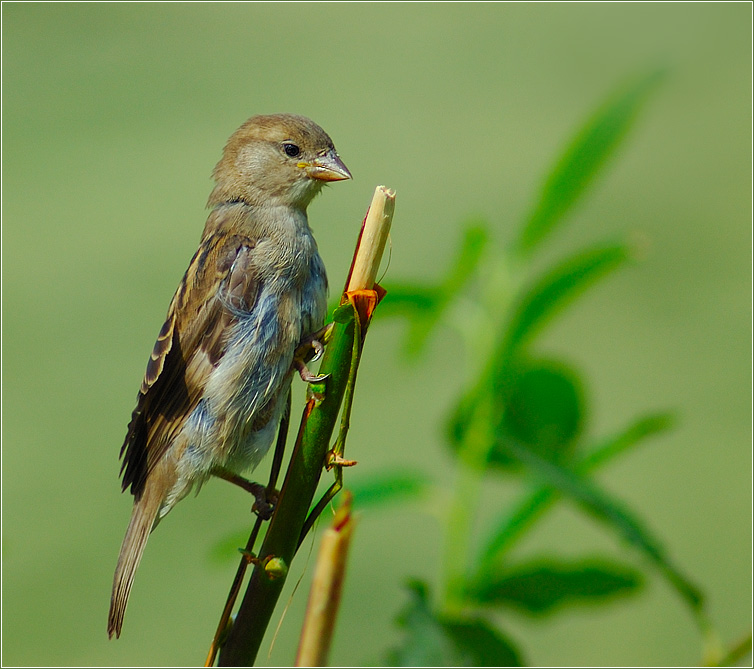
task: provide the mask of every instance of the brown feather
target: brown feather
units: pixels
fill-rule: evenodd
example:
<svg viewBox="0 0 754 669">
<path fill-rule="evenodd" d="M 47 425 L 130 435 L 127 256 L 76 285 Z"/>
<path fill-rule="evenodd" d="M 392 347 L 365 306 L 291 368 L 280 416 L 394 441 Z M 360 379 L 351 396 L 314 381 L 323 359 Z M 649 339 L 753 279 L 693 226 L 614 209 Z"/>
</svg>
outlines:
<svg viewBox="0 0 754 669">
<path fill-rule="evenodd" d="M 157 515 L 163 499 L 163 490 L 174 482 L 175 476 L 171 476 L 174 481 L 166 480 L 171 478 L 166 465 L 155 471 L 148 481 L 140 498 L 136 501 L 121 549 L 115 571 L 108 622 L 108 634 L 110 638 L 120 636 L 125 611 L 136 570 L 139 564 L 150 533 L 156 523 Z"/>
<path fill-rule="evenodd" d="M 224 354 L 228 329 L 237 318 L 235 311 L 249 311 L 254 305 L 257 283 L 250 267 L 250 256 L 255 241 L 242 235 L 229 236 L 215 231 L 204 240 L 193 258 L 171 303 L 166 320 L 155 343 L 122 449 L 123 490 L 129 487 L 137 499 L 141 494 L 146 480 L 201 397 L 208 377 L 209 367 L 217 364 Z"/>
</svg>

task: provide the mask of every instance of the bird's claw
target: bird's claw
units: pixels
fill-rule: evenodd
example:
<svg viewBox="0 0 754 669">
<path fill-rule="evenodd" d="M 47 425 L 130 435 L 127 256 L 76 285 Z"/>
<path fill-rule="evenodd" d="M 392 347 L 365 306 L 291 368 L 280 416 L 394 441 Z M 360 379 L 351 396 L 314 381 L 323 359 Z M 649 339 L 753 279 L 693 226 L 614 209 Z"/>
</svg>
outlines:
<svg viewBox="0 0 754 669">
<path fill-rule="evenodd" d="M 320 359 L 324 351 L 324 345 L 319 339 L 315 339 L 311 341 L 311 345 L 314 351 L 314 355 L 310 361 L 316 361 Z"/>
<path fill-rule="evenodd" d="M 332 323 L 301 341 L 294 354 L 294 367 L 297 369 L 302 380 L 307 383 L 318 383 L 324 381 L 328 376 L 327 374 L 321 375 L 314 374 L 307 368 L 307 362 L 316 361 L 321 358 L 324 351 L 324 346 L 329 338 L 332 328 Z"/>
<path fill-rule="evenodd" d="M 294 361 L 294 365 L 298 371 L 302 380 L 307 383 L 319 383 L 325 380 L 329 377 L 329 374 L 323 374 L 321 375 L 312 373 L 308 368 L 306 364 L 303 360 L 297 359 Z"/>
<path fill-rule="evenodd" d="M 278 491 L 274 491 L 269 494 L 266 487 L 260 485 L 260 490 L 254 492 L 255 501 L 252 507 L 252 512 L 257 514 L 263 520 L 269 520 L 272 516 L 278 501 Z"/>
</svg>

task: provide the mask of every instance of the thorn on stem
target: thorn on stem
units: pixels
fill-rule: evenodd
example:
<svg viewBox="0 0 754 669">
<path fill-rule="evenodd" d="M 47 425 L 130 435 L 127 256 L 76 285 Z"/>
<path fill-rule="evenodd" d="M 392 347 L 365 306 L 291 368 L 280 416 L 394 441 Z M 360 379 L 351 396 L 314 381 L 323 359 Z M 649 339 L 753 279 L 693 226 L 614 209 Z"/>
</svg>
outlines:
<svg viewBox="0 0 754 669">
<path fill-rule="evenodd" d="M 344 459 L 340 454 L 333 450 L 332 450 L 327 453 L 325 467 L 327 472 L 336 467 L 351 467 L 356 465 L 358 461 Z"/>
</svg>

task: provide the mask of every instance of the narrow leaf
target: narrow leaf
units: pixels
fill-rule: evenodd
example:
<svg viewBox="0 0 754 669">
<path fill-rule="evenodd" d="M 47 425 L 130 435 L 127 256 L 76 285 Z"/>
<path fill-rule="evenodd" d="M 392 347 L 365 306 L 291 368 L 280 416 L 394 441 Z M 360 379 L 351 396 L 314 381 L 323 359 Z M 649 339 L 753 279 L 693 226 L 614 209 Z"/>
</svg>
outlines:
<svg viewBox="0 0 754 669">
<path fill-rule="evenodd" d="M 625 431 L 607 440 L 586 456 L 578 466 L 578 471 L 583 472 L 589 471 L 621 454 L 647 438 L 668 430 L 673 426 L 674 418 L 670 412 L 659 412 L 653 414 L 649 414 L 641 418 L 628 427 Z"/>
<path fill-rule="evenodd" d="M 383 318 L 401 315 L 412 316 L 416 314 L 424 314 L 429 313 L 436 309 L 440 303 L 438 288 L 402 283 L 391 283 L 385 297 L 380 305 L 379 317 Z"/>
<path fill-rule="evenodd" d="M 514 313 L 503 341 L 498 363 L 509 360 L 516 350 L 532 339 L 553 316 L 585 289 L 623 264 L 631 256 L 628 247 L 623 244 L 598 246 L 587 249 L 567 259 L 542 277 L 524 294 Z M 503 372 L 504 366 L 498 365 L 497 369 Z"/>
<path fill-rule="evenodd" d="M 654 70 L 633 81 L 608 99 L 579 131 L 555 165 L 546 181 L 535 206 L 522 230 L 517 249 L 523 254 L 531 253 L 553 230 L 586 189 L 625 136 L 643 103 L 664 75 L 663 70 Z"/>
<path fill-rule="evenodd" d="M 457 255 L 445 278 L 436 286 L 423 286 L 408 284 L 390 284 L 387 295 L 381 304 L 380 312 L 382 317 L 402 315 L 409 317 L 409 328 L 404 350 L 411 358 L 421 353 L 449 304 L 464 289 L 476 270 L 489 241 L 487 223 L 475 220 L 467 223 Z"/>
<path fill-rule="evenodd" d="M 581 603 L 601 603 L 608 599 L 634 592 L 642 583 L 641 575 L 633 568 L 604 559 L 565 563 L 551 559 L 517 566 L 503 571 L 499 569 L 481 575 L 472 591 L 472 597 L 483 604 L 508 605 L 530 614 L 538 615 L 550 613 L 560 607 Z"/>
<path fill-rule="evenodd" d="M 424 475 L 418 472 L 412 473 L 401 472 L 399 473 L 388 473 L 362 478 L 353 482 L 349 482 L 349 489 L 354 497 L 354 507 L 358 510 L 370 507 L 375 507 L 410 498 L 414 498 L 422 494 L 428 488 L 428 481 Z"/>
<path fill-rule="evenodd" d="M 550 508 L 559 497 L 558 490 L 552 486 L 546 485 L 537 489 L 524 499 L 514 511 L 502 518 L 488 541 L 481 561 L 482 569 L 487 569 L 489 565 L 501 561 L 503 555 L 513 544 L 544 512 Z M 608 439 L 599 447 L 575 465 L 575 470 L 582 475 L 590 472 L 647 439 L 669 429 L 672 425 L 672 416 L 668 413 L 657 413 L 641 417 L 620 433 Z"/>
<path fill-rule="evenodd" d="M 518 459 L 536 475 L 563 494 L 573 499 L 596 517 L 609 525 L 652 561 L 663 573 L 680 595 L 697 615 L 701 612 L 703 604 L 703 594 L 672 564 L 658 540 L 626 509 L 612 499 L 592 482 L 574 471 L 546 460 L 537 455 L 522 445 L 511 440 L 505 444 L 511 455 Z"/>
<path fill-rule="evenodd" d="M 444 288 L 443 292 L 447 299 L 451 299 L 464 288 L 468 280 L 476 269 L 489 242 L 488 224 L 483 221 L 471 221 L 466 224 L 462 243 L 454 264 L 443 283 Z"/>
<path fill-rule="evenodd" d="M 593 247 L 580 252 L 562 262 L 539 279 L 524 293 L 500 339 L 498 347 L 481 379 L 463 395 L 451 415 L 448 425 L 448 433 L 451 445 L 458 446 L 463 440 L 466 428 L 476 407 L 492 392 L 504 401 L 507 393 L 506 386 L 509 382 L 511 362 L 524 346 L 544 327 L 545 323 L 580 293 L 599 279 L 620 266 L 630 257 L 629 247 L 622 244 Z"/>
</svg>

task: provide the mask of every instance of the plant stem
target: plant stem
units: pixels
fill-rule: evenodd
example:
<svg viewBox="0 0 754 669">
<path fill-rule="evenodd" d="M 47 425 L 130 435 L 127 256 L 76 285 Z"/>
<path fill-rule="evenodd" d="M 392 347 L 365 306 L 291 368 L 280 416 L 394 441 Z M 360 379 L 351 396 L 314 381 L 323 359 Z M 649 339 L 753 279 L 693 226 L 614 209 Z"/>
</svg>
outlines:
<svg viewBox="0 0 754 669">
<path fill-rule="evenodd" d="M 349 546 L 355 522 L 351 511 L 352 495 L 346 490 L 343 502 L 339 508 L 331 525 L 323 535 L 315 568 L 304 622 L 295 664 L 297 666 L 325 666 L 327 657 L 334 632 L 335 624 L 344 578 Z"/>
<path fill-rule="evenodd" d="M 459 450 L 457 479 L 455 484 L 448 518 L 444 559 L 444 592 L 441 607 L 446 614 L 456 614 L 463 608 L 465 596 L 465 585 L 468 575 L 473 568 L 469 564 L 472 526 L 481 493 L 481 484 L 491 441 L 490 432 L 492 403 L 484 400 L 474 409 L 469 426 Z"/>
<path fill-rule="evenodd" d="M 220 654 L 220 666 L 252 666 L 285 581 L 289 567 L 299 545 L 299 539 L 321 475 L 333 430 L 336 425 L 342 399 L 350 376 L 354 346 L 361 346 L 363 341 L 356 341 L 356 319 L 366 319 L 360 323 L 362 336 L 366 331 L 371 313 L 362 314 L 350 292 L 340 316 L 336 321 L 319 372 L 328 376 L 323 382 L 319 383 L 307 402 L 290 462 L 275 511 L 259 553 L 260 563 L 255 567 L 235 621 Z M 362 252 L 362 242 L 383 243 L 387 235 L 374 235 L 364 227 L 374 221 L 389 228 L 394 193 L 383 187 L 377 187 L 373 201 L 381 212 L 379 216 L 366 217 L 362 227 L 357 248 L 346 285 L 350 291 L 374 291 L 372 285 L 354 285 L 358 282 L 374 281 L 383 250 Z M 386 201 L 390 201 L 390 210 L 386 216 Z M 363 267 L 365 262 L 372 266 Z"/>
</svg>

